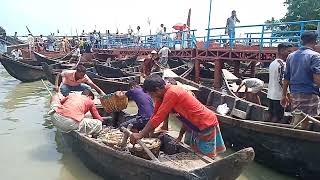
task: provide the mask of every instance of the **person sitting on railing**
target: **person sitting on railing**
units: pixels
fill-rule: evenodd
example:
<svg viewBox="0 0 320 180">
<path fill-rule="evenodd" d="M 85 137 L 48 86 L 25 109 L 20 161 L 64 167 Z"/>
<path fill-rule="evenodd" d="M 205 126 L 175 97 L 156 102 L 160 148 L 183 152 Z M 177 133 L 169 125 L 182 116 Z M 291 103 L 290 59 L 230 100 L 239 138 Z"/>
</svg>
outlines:
<svg viewBox="0 0 320 180">
<path fill-rule="evenodd" d="M 143 129 L 149 120 L 152 115 L 154 109 L 153 102 L 149 94 L 145 93 L 142 88 L 142 87 L 138 85 L 136 81 L 132 81 L 128 83 L 130 88 L 126 93 L 127 97 L 135 102 L 138 108 L 138 112 L 135 118 L 129 120 L 120 124 L 120 127 L 126 127 L 130 124 L 133 124 L 133 129 L 137 130 L 139 131 Z"/>
<path fill-rule="evenodd" d="M 234 43 L 235 34 L 235 30 L 236 22 L 240 23 L 240 21 L 237 17 L 235 9 L 234 11 L 233 9 L 231 17 L 228 18 L 227 21 L 226 25 L 225 34 L 228 34 L 229 38 L 230 38 L 229 43 L 230 46 L 232 46 L 233 41 Z"/>
<path fill-rule="evenodd" d="M 55 82 L 55 88 L 54 88 L 58 93 L 60 90 L 63 96 L 68 96 L 71 91 L 82 91 L 88 89 L 88 90 L 92 89 L 90 87 L 94 88 L 98 93 L 104 95 L 105 93 L 94 83 L 92 81 L 86 74 L 86 68 L 82 65 L 78 65 L 76 69 L 77 70 L 65 70 L 61 73 L 57 75 Z M 59 82 L 60 76 L 62 77 L 62 81 L 59 88 L 59 85 L 58 87 Z"/>
<path fill-rule="evenodd" d="M 141 30 L 140 26 L 137 26 L 137 32 L 135 34 L 136 40 L 136 44 L 139 46 L 141 44 L 142 38 L 141 40 L 141 35 L 140 28 Z"/>
<path fill-rule="evenodd" d="M 259 96 L 259 92 L 263 89 L 264 85 L 264 82 L 261 80 L 257 78 L 249 78 L 244 80 L 238 79 L 236 80 L 236 84 L 239 86 L 237 90 L 236 89 L 236 93 L 239 93 L 240 89 L 244 86 L 245 86 L 245 92 L 244 90 L 245 95 L 245 99 L 247 100 L 255 103 L 261 105 L 260 97 Z M 248 91 L 248 88 L 251 88 L 251 92 Z"/>
<path fill-rule="evenodd" d="M 160 27 L 157 28 L 156 33 L 160 35 L 163 34 L 164 30 L 164 24 L 160 24 Z"/>
</svg>

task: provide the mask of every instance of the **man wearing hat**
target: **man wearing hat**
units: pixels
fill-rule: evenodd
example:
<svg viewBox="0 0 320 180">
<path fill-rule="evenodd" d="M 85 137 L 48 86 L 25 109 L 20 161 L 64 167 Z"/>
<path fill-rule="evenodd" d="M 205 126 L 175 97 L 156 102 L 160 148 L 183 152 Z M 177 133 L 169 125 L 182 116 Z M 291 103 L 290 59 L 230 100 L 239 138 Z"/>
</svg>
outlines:
<svg viewBox="0 0 320 180">
<path fill-rule="evenodd" d="M 158 61 L 157 51 L 153 50 L 149 56 L 149 57 L 144 59 L 143 65 L 141 70 L 143 78 L 144 77 L 149 76 L 153 68 L 156 63 L 156 61 Z"/>
</svg>

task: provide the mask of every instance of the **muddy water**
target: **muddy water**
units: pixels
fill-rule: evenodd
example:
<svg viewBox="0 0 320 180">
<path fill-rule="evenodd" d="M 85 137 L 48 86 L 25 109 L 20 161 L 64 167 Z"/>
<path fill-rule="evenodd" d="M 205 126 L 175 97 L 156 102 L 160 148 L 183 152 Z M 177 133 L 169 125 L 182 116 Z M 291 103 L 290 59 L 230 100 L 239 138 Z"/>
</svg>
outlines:
<svg viewBox="0 0 320 180">
<path fill-rule="evenodd" d="M 0 179 L 7 180 L 35 180 L 39 179 L 46 180 L 101 180 L 102 178 L 88 170 L 78 158 L 72 154 L 70 150 L 64 146 L 62 139 L 48 121 L 46 114 L 48 110 L 48 94 L 40 81 L 32 83 L 21 83 L 10 76 L 0 64 L 0 163 Z M 256 163 L 252 163 L 248 169 L 237 179 L 242 180 L 282 180 L 293 179 L 286 176 L 279 174 Z M 179 125 L 171 121 L 170 127 L 176 130 Z M 135 111 L 135 105 L 130 103 L 129 111 Z"/>
</svg>

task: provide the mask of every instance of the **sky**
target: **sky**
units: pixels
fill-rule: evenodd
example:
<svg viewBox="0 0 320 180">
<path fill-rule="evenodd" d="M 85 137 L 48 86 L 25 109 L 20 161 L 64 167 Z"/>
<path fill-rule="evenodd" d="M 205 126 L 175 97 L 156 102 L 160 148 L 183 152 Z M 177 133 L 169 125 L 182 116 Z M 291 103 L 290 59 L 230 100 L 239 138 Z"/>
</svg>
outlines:
<svg viewBox="0 0 320 180">
<path fill-rule="evenodd" d="M 129 25 L 135 30 L 137 25 L 141 25 L 141 30 L 143 34 L 149 33 L 149 28 L 147 21 L 148 17 L 150 18 L 152 32 L 155 32 L 156 28 L 162 23 L 166 26 L 169 32 L 174 24 L 179 23 L 186 23 L 188 11 L 189 7 L 192 9 L 191 22 L 191 29 L 198 29 L 197 34 L 205 35 L 205 30 L 208 26 L 209 4 L 210 0 L 85 0 L 87 1 L 79 0 L 1 0 L 0 13 L 0 26 L 6 29 L 8 35 L 13 35 L 15 31 L 20 35 L 27 35 L 26 25 L 34 35 L 47 35 L 52 32 L 56 34 L 59 28 L 60 35 L 74 35 L 79 34 L 84 30 L 87 32 L 95 30 L 105 32 L 108 28 L 113 34 L 118 27 L 120 33 L 126 33 Z M 286 8 L 283 4 L 283 0 L 212 0 L 211 27 L 222 27 L 226 25 L 226 20 L 231 14 L 231 10 L 237 10 L 237 15 L 241 22 L 237 25 L 261 24 L 272 17 L 281 18 L 286 14 Z"/>
</svg>

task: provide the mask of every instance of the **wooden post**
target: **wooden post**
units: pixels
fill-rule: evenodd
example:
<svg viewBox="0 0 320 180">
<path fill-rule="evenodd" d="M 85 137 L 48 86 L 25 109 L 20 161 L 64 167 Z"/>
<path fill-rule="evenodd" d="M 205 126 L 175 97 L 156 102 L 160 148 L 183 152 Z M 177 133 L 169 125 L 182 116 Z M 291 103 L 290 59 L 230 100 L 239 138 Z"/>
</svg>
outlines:
<svg viewBox="0 0 320 180">
<path fill-rule="evenodd" d="M 200 79 L 200 63 L 199 59 L 195 59 L 194 64 L 195 62 L 195 82 L 199 83 Z"/>
<path fill-rule="evenodd" d="M 215 63 L 214 78 L 214 88 L 221 88 L 222 75 L 223 61 L 224 60 L 219 59 L 214 61 Z"/>
<path fill-rule="evenodd" d="M 236 61 L 235 59 L 234 64 L 234 75 L 238 77 L 239 79 L 240 77 L 240 61 Z"/>
<path fill-rule="evenodd" d="M 251 77 L 255 77 L 256 71 L 256 64 L 257 62 L 252 61 L 251 64 L 251 68 L 250 75 Z"/>
</svg>

